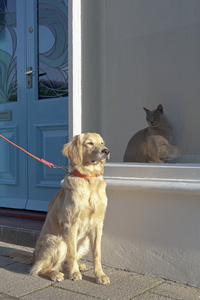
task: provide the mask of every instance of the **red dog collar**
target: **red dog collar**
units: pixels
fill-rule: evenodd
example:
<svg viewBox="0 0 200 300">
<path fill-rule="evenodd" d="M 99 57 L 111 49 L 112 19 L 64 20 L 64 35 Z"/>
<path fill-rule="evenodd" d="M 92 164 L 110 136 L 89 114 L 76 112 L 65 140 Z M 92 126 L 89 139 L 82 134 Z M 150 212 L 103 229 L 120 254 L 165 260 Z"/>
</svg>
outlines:
<svg viewBox="0 0 200 300">
<path fill-rule="evenodd" d="M 76 169 L 71 173 L 74 175 L 78 177 L 84 178 L 91 177 L 98 177 L 102 175 L 102 173 L 93 174 L 89 175 L 82 174 L 78 171 Z"/>
</svg>

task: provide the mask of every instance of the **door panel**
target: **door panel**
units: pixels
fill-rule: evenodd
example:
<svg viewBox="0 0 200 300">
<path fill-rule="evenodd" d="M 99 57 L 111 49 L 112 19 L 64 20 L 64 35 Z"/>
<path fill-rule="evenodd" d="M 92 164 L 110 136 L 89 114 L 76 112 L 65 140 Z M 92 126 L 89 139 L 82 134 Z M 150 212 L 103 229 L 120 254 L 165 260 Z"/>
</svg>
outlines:
<svg viewBox="0 0 200 300">
<path fill-rule="evenodd" d="M 32 52 L 27 59 L 28 66 L 35 70 L 32 77 L 33 88 L 27 90 L 28 112 L 28 141 L 29 151 L 46 160 L 58 165 L 67 166 L 67 159 L 63 157 L 61 152 L 63 145 L 68 139 L 68 113 L 67 96 L 68 90 L 66 84 L 68 80 L 66 70 L 68 64 L 67 39 L 67 22 L 62 22 L 63 12 L 66 19 L 67 7 L 63 1 L 45 0 L 38 0 L 38 19 L 32 12 L 37 11 L 37 7 L 35 1 L 30 1 L 33 9 L 30 9 L 28 18 L 29 22 L 28 28 L 32 27 L 33 31 L 28 33 L 27 40 L 27 48 L 32 48 L 37 50 Z M 57 169 L 53 169 L 29 159 L 28 163 L 29 193 L 27 204 L 27 209 L 43 210 L 47 210 L 48 204 L 55 193 L 60 186 L 60 182 L 66 174 L 64 170 Z M 60 23 L 62 23 L 66 35 L 61 37 L 66 43 L 59 43 L 61 31 Z M 39 40 L 36 33 L 39 33 Z M 39 31 L 34 29 L 39 27 Z"/>
<path fill-rule="evenodd" d="M 47 166 L 38 162 L 36 162 L 30 159 L 29 163 L 30 167 L 29 172 L 29 176 L 31 180 L 29 182 L 29 198 L 27 204 L 27 209 L 31 209 L 38 210 L 39 206 L 40 210 L 46 210 L 49 202 L 57 190 L 57 189 L 61 187 L 60 182 L 67 173 L 63 170 L 50 168 Z M 67 125 L 63 124 L 50 125 L 50 124 L 45 123 L 41 125 L 30 126 L 29 132 L 32 132 L 35 137 L 35 143 L 29 146 L 36 150 L 34 151 L 39 157 L 44 158 L 50 162 L 52 162 L 56 165 L 61 166 L 67 166 L 67 159 L 63 157 L 61 152 L 63 144 L 65 144 L 67 140 L 66 134 L 68 131 Z M 37 123 L 35 119 L 33 123 Z"/>
<path fill-rule="evenodd" d="M 27 209 L 35 209 L 35 206 L 40 207 L 40 210 L 45 210 L 47 207 L 49 201 L 55 193 L 58 188 L 60 188 L 60 182 L 66 174 L 64 170 L 54 169 L 48 167 L 48 166 L 39 163 L 35 164 L 33 162 L 32 167 L 32 174 L 29 176 L 33 179 L 29 182 L 29 186 L 30 196 L 27 205 Z M 45 157 L 48 161 L 56 163 L 58 165 L 67 165 L 66 159 L 62 158 L 61 149 L 63 144 L 66 143 L 66 137 L 67 127 L 64 125 L 58 125 L 54 126 L 50 125 L 41 125 L 34 128 L 36 136 L 36 151 L 39 157 Z M 51 149 L 51 151 L 48 150 Z"/>
<path fill-rule="evenodd" d="M 18 182 L 18 174 L 17 170 L 19 169 L 19 165 L 15 163 L 14 165 L 12 162 L 17 162 L 17 156 L 16 158 L 17 153 L 14 148 L 15 147 L 9 147 L 11 146 L 7 143 L 1 143 L 1 148 L 2 146 L 1 152 L 3 152 L 5 156 L 1 158 L 0 170 L 1 182 L 5 184 L 16 186 Z M 4 127 L 3 131 L 2 129 L 1 131 L 4 136 L 11 141 L 14 142 L 16 135 L 17 128 L 11 127 Z"/>
<path fill-rule="evenodd" d="M 24 10 L 23 1 L 9 0 L 1 0 L 0 3 L 0 133 L 7 138 L 25 148 L 27 147 L 27 127 L 25 126 L 26 122 L 26 106 L 24 88 L 24 78 L 23 71 L 25 64 L 24 58 L 25 56 L 25 50 L 22 45 L 24 37 L 22 33 L 24 30 L 25 19 L 24 18 Z M 27 157 L 12 146 L 2 139 L 0 139 L 0 206 L 16 208 L 25 208 L 27 197 Z M 21 17 L 19 20 L 19 12 Z M 18 69 L 18 64 L 21 67 Z"/>
</svg>

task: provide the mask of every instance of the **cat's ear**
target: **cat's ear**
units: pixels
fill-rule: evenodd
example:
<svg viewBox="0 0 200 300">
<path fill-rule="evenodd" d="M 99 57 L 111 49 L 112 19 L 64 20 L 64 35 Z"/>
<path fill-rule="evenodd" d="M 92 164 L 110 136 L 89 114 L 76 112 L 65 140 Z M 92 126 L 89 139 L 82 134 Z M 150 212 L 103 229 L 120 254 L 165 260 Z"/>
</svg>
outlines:
<svg viewBox="0 0 200 300">
<path fill-rule="evenodd" d="M 157 108 L 157 110 L 161 112 L 162 114 L 163 112 L 163 108 L 162 104 L 159 104 Z"/>
<path fill-rule="evenodd" d="M 151 111 L 146 108 L 144 106 L 143 108 L 145 111 L 148 116 L 150 112 Z"/>
</svg>

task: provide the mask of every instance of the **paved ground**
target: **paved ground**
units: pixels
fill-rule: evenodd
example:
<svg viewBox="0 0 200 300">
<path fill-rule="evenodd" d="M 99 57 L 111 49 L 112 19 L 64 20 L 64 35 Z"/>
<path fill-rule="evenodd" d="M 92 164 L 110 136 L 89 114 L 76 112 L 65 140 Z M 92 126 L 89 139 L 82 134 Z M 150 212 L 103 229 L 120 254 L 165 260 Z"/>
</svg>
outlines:
<svg viewBox="0 0 200 300">
<path fill-rule="evenodd" d="M 123 300 L 129 300 L 133 299 L 142 300 L 176 300 L 200 300 L 200 289 L 179 284 L 158 278 L 140 275 L 104 266 L 104 271 L 110 278 L 111 284 L 106 286 L 99 285 L 95 283 L 91 262 L 86 262 L 87 270 L 83 272 L 83 280 L 76 282 L 66 279 L 62 282 L 58 283 L 40 277 L 36 277 L 29 275 L 30 266 L 25 265 L 0 255 L 0 296 L 0 300 L 12 300 L 16 299 L 31 300 L 65 300 L 84 300 L 88 299 Z M 0 242 L 0 254 L 2 254 L 7 248 L 13 248 L 22 249 L 28 251 L 32 251 L 32 248 L 29 248 Z"/>
</svg>

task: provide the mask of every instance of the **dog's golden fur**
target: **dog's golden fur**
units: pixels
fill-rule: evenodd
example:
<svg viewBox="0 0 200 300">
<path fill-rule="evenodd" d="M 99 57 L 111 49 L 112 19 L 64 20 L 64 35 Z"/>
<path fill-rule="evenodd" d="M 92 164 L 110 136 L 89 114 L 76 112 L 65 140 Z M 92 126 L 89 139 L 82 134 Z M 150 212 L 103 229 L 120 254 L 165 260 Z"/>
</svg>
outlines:
<svg viewBox="0 0 200 300">
<path fill-rule="evenodd" d="M 104 274 L 101 264 L 101 241 L 103 225 L 107 203 L 106 188 L 106 183 L 101 175 L 95 177 L 92 175 L 103 173 L 103 165 L 109 158 L 109 151 L 105 146 L 104 142 L 100 135 L 93 133 L 87 133 L 76 136 L 67 144 L 63 148 L 63 154 L 70 158 L 70 162 L 71 172 L 76 169 L 82 174 L 89 176 L 85 178 L 77 177 L 72 174 L 68 174 L 62 182 L 62 188 L 56 194 L 50 202 L 46 219 L 42 230 L 34 250 L 33 256 L 26 259 L 24 254 L 18 254 L 13 251 L 8 251 L 6 255 L 27 263 L 33 263 L 31 274 L 35 274 L 42 275 L 55 281 L 63 281 L 64 275 L 62 271 L 64 262 L 67 262 L 70 279 L 77 280 L 83 279 L 80 271 L 86 267 L 78 262 L 80 258 L 88 252 L 90 245 L 93 261 L 95 274 L 97 283 L 105 284 L 109 284 L 109 278 Z"/>
</svg>

